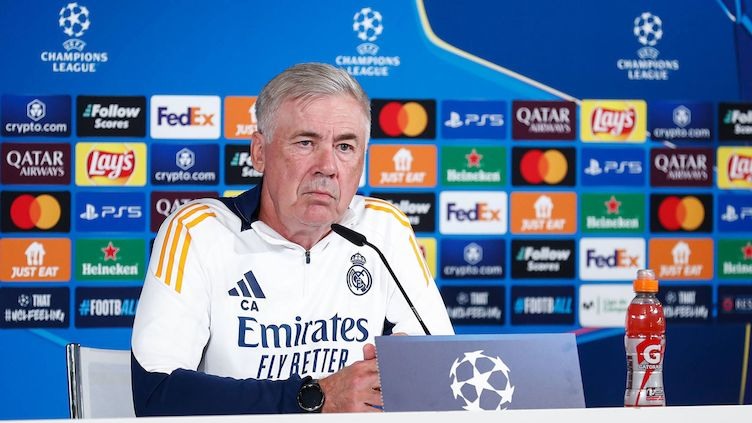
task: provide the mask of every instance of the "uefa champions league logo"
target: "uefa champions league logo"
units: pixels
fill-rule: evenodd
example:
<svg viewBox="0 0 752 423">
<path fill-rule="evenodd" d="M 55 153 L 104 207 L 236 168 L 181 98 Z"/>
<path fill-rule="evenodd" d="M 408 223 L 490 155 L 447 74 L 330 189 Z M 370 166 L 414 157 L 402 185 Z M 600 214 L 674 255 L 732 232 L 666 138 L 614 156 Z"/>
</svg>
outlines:
<svg viewBox="0 0 752 423">
<path fill-rule="evenodd" d="M 356 33 L 358 38 L 363 41 L 370 42 L 374 42 L 383 31 L 382 16 L 380 12 L 373 10 L 369 7 L 364 7 L 353 16 L 353 29 Z"/>
<path fill-rule="evenodd" d="M 463 403 L 463 409 L 470 411 L 491 410 L 505 410 L 510 406 L 515 387 L 511 384 L 509 367 L 499 357 L 485 355 L 482 350 L 471 352 L 466 352 L 463 357 L 455 359 L 449 373 L 452 382 L 450 386 L 454 398 Z"/>
<path fill-rule="evenodd" d="M 81 37 L 90 26 L 89 11 L 87 7 L 81 6 L 74 2 L 75 3 L 70 3 L 61 9 L 59 13 L 59 26 L 63 28 L 63 32 L 70 37 Z"/>
<path fill-rule="evenodd" d="M 633 33 L 637 38 L 638 42 L 644 46 L 638 50 L 638 57 L 645 59 L 654 59 L 658 57 L 659 51 L 653 47 L 663 38 L 662 22 L 661 18 L 648 12 L 644 12 L 634 19 L 634 24 Z"/>
<path fill-rule="evenodd" d="M 648 12 L 644 12 L 634 20 L 634 34 L 642 45 L 651 47 L 656 45 L 663 35 L 662 24 L 661 18 Z"/>
</svg>

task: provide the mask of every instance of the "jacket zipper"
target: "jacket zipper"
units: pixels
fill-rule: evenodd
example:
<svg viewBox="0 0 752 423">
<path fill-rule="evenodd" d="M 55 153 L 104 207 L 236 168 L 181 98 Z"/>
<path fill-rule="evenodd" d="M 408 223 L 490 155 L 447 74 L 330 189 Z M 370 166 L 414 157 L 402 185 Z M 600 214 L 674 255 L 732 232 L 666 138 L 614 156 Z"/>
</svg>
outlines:
<svg viewBox="0 0 752 423">
<path fill-rule="evenodd" d="M 310 250 L 306 250 L 305 252 L 305 256 L 306 264 L 310 264 Z"/>
</svg>

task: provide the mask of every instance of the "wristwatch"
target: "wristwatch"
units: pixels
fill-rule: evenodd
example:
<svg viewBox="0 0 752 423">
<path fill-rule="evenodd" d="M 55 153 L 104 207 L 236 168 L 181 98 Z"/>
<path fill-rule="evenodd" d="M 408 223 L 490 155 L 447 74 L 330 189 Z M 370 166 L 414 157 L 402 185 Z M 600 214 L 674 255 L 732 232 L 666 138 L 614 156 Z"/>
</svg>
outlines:
<svg viewBox="0 0 752 423">
<path fill-rule="evenodd" d="M 307 376 L 303 381 L 303 383 L 297 395 L 297 401 L 300 408 L 306 412 L 316 413 L 320 413 L 323 407 L 325 400 L 325 395 L 317 380 Z"/>
</svg>

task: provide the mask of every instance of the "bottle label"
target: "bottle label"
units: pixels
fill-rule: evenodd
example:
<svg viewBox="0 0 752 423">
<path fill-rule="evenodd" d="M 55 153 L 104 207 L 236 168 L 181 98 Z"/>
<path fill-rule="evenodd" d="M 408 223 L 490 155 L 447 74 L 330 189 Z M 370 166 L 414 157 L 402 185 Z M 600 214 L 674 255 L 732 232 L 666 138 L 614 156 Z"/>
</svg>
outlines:
<svg viewBox="0 0 752 423">
<path fill-rule="evenodd" d="M 625 337 L 625 344 L 627 355 L 628 372 L 627 377 L 627 385 L 625 393 L 625 406 L 665 406 L 665 399 L 662 374 L 663 362 L 663 357 L 665 349 L 665 338 L 661 336 L 651 336 L 649 337 Z"/>
</svg>

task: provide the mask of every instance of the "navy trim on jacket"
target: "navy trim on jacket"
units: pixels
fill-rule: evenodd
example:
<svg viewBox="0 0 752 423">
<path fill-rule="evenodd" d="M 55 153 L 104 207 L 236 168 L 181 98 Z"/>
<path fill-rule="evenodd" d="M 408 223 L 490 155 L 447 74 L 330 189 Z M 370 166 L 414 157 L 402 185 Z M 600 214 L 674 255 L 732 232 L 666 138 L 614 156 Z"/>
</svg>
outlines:
<svg viewBox="0 0 752 423">
<path fill-rule="evenodd" d="M 241 232 L 251 228 L 251 224 L 259 218 L 261 188 L 262 184 L 260 183 L 252 188 L 235 197 L 222 197 L 218 199 L 224 203 L 227 207 L 241 219 Z"/>
<path fill-rule="evenodd" d="M 302 379 L 297 374 L 286 380 L 276 380 L 236 379 L 228 377 L 221 377 L 191 370 L 177 369 L 170 374 L 146 371 L 131 353 L 132 390 L 136 417 L 153 416 L 210 415 L 293 413 L 303 412 L 297 403 L 297 394 L 302 385 Z"/>
</svg>

